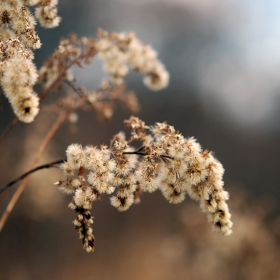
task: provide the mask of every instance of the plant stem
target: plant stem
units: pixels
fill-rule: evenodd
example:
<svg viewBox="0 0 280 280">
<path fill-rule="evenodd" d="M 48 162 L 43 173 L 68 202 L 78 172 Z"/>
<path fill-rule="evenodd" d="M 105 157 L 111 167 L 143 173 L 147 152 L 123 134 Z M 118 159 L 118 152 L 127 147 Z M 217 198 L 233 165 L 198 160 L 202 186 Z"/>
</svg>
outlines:
<svg viewBox="0 0 280 280">
<path fill-rule="evenodd" d="M 123 152 L 123 154 L 132 154 L 144 156 L 148 155 L 148 153 L 144 152 L 140 152 L 141 149 L 142 151 L 142 147 L 138 149 L 138 150 L 130 152 Z M 160 155 L 161 158 L 166 158 L 174 160 L 174 158 L 170 156 L 164 155 Z"/>
<path fill-rule="evenodd" d="M 29 175 L 39 170 L 44 169 L 50 168 L 56 166 L 54 165 L 62 163 L 67 160 L 65 159 L 61 160 L 59 160 L 49 163 L 41 165 L 35 168 L 28 171 L 20 176 L 16 179 L 1 187 L 0 190 L 0 194 L 13 185 L 27 177 Z"/>
<path fill-rule="evenodd" d="M 59 128 L 68 116 L 70 112 L 62 112 L 58 117 L 48 132 L 40 146 L 36 157 L 33 162 L 31 169 L 34 169 L 38 163 L 47 147 L 50 141 L 58 130 Z M 21 194 L 24 190 L 28 182 L 30 177 L 29 176 L 31 175 L 27 175 L 22 182 L 12 197 L 8 205 L 7 206 L 5 211 L 1 218 L 0 223 L 0 232 L 14 207 Z"/>
</svg>

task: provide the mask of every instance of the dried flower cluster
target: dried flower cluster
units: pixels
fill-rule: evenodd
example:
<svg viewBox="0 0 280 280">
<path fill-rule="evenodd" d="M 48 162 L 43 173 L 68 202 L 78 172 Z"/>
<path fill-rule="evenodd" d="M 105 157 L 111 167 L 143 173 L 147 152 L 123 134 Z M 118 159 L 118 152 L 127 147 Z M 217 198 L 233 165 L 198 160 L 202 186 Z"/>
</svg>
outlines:
<svg viewBox="0 0 280 280">
<path fill-rule="evenodd" d="M 66 70 L 64 79 L 71 82 L 73 78 L 69 65 L 73 65 L 68 61 L 74 61 L 79 67 L 83 63 L 90 64 L 96 54 L 103 62 L 103 68 L 111 77 L 112 82 L 119 85 L 123 83 L 123 79 L 129 73 L 129 67 L 133 70 L 141 73 L 145 75 L 144 82 L 146 86 L 153 90 L 159 90 L 167 86 L 169 81 L 169 75 L 164 66 L 158 59 L 156 51 L 152 49 L 149 45 L 144 44 L 132 33 L 110 33 L 98 28 L 97 38 L 83 37 L 79 39 L 75 34 L 71 34 L 69 39 L 62 39 L 57 50 L 46 62 L 40 70 L 40 80 L 47 88 L 58 76 L 58 75 Z"/>
<path fill-rule="evenodd" d="M 1 56 L 0 67 L 0 82 L 4 92 L 12 106 L 13 110 L 22 122 L 29 122 L 33 121 L 39 110 L 38 106 L 39 104 L 39 99 L 37 95 L 33 90 L 33 86 L 36 81 L 38 76 L 36 68 L 32 61 L 33 57 L 33 53 L 27 48 L 25 48 L 18 38 L 10 38 L 4 42 L 0 41 L 0 52 Z"/>
<path fill-rule="evenodd" d="M 232 223 L 230 219 L 231 216 L 227 205 L 228 193 L 224 191 L 222 178 L 224 170 L 220 162 L 216 160 L 210 152 L 201 149 L 200 145 L 192 138 L 186 139 L 171 126 L 166 123 L 157 123 L 151 127 L 146 126 L 144 122 L 133 116 L 124 123 L 132 129 L 131 138 L 126 141 L 125 134 L 121 132 L 113 137 L 110 148 L 103 145 L 99 148 L 90 146 L 83 148 L 77 144 L 70 145 L 66 151 L 67 161 L 62 164 L 62 168 L 66 176 L 66 180 L 55 183 L 63 192 L 75 194 L 69 207 L 79 213 L 74 223 L 79 234 L 83 240 L 84 248 L 89 252 L 94 251 L 93 242 L 94 238 L 90 226 L 92 219 L 88 211 L 92 206 L 92 202 L 100 198 L 101 193 L 113 194 L 110 199 L 112 205 L 120 211 L 125 211 L 135 203 L 140 201 L 139 197 L 142 192 L 153 192 L 159 189 L 168 201 L 175 204 L 182 202 L 187 194 L 192 198 L 198 201 L 203 211 L 207 213 L 209 220 L 213 225 L 214 230 L 218 231 L 225 235 L 231 234 Z M 142 146 L 136 150 L 132 148 L 131 143 L 136 140 L 142 142 Z"/>
<path fill-rule="evenodd" d="M 132 32 L 128 33 L 115 33 L 109 34 L 105 31 L 99 30 L 98 34 L 99 38 L 96 43 L 96 48 L 99 56 L 104 62 L 104 70 L 111 75 L 116 83 L 122 83 L 123 79 L 129 72 L 129 66 L 135 71 L 139 72 L 145 75 L 144 82 L 146 86 L 153 90 L 159 90 L 167 86 L 169 81 L 169 75 L 164 66 L 158 59 L 156 51 L 148 45 L 142 43 Z"/>
<path fill-rule="evenodd" d="M 33 90 L 33 86 L 37 80 L 38 76 L 36 68 L 32 61 L 34 57 L 31 49 L 37 49 L 41 47 L 41 41 L 34 28 L 36 23 L 35 19 L 29 10 L 27 5 L 32 6 L 37 5 L 35 15 L 43 27 L 53 27 L 57 26 L 60 20 L 56 13 L 57 0 L 2 0 L 0 6 L 0 83 L 6 96 L 10 102 L 15 113 L 22 122 L 29 122 L 33 121 L 39 110 L 38 108 L 39 102 L 37 95 Z"/>
<path fill-rule="evenodd" d="M 56 7 L 58 3 L 58 0 L 33 0 L 28 1 L 34 5 L 38 5 L 38 6 L 35 11 L 35 15 L 36 17 L 39 21 L 42 27 L 48 28 L 52 28 L 58 26 L 60 22 L 61 18 L 57 16 L 57 9 Z"/>
</svg>

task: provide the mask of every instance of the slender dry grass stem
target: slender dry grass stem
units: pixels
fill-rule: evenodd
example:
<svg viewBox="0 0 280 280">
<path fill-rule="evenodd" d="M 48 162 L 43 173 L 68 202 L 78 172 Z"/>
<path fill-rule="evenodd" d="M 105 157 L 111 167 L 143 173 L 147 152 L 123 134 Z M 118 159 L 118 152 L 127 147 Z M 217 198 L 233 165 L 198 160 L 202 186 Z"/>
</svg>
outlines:
<svg viewBox="0 0 280 280">
<path fill-rule="evenodd" d="M 49 143 L 64 121 L 66 120 L 69 115 L 70 112 L 62 112 L 58 117 L 48 132 L 41 145 L 35 158 L 31 167 L 31 169 L 35 168 L 41 158 L 47 147 Z M 30 176 L 27 176 L 22 182 L 12 197 L 8 205 L 7 206 L 5 211 L 1 218 L 0 223 L 0 232 L 1 232 L 4 225 L 15 205 L 21 194 L 24 190 L 29 180 Z"/>
</svg>

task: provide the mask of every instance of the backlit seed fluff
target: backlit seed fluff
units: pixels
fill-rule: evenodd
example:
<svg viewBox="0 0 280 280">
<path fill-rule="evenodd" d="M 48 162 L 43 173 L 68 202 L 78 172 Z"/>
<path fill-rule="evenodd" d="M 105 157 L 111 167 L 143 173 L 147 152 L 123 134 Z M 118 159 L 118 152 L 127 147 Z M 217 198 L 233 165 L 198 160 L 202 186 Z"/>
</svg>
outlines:
<svg viewBox="0 0 280 280">
<path fill-rule="evenodd" d="M 163 195 L 170 203 L 175 204 L 181 203 L 185 198 L 186 193 L 184 192 L 178 192 L 174 187 L 172 184 L 162 184 L 160 188 Z"/>
<path fill-rule="evenodd" d="M 124 197 L 114 196 L 110 198 L 110 201 L 112 206 L 117 208 L 120 212 L 128 210 L 133 203 L 134 202 L 134 198 L 132 194 L 129 195 Z"/>
<path fill-rule="evenodd" d="M 74 190 L 73 188 L 70 184 L 66 183 L 64 184 L 63 184 L 59 186 L 59 189 L 62 193 L 71 194 L 75 191 Z"/>
<path fill-rule="evenodd" d="M 32 122 L 39 111 L 39 100 L 36 93 L 34 93 L 32 87 L 35 83 L 37 79 L 37 72 L 35 67 L 31 60 L 23 55 L 17 56 L 15 52 L 18 48 L 13 49 L 10 45 L 9 39 L 6 43 L 6 50 L 9 59 L 5 60 L 1 64 L 0 60 L 0 73 L 2 70 L 2 77 L 0 78 L 0 82 L 2 86 L 4 94 L 5 94 L 12 106 L 14 113 L 18 116 L 21 121 L 26 122 Z M 16 45 L 19 43 L 15 40 Z M 20 51 L 20 45 L 18 45 Z"/>
<path fill-rule="evenodd" d="M 21 121 L 28 123 L 32 122 L 39 111 L 39 99 L 35 93 L 31 92 L 30 93 L 26 93 L 23 95 L 10 99 L 11 104 L 13 109 L 15 113 Z"/>
<path fill-rule="evenodd" d="M 1 80 L 2 85 L 5 90 L 6 92 L 7 90 L 7 95 L 9 98 L 9 94 L 17 94 L 16 91 L 18 87 L 30 87 L 34 85 L 36 83 L 38 76 L 36 68 L 32 61 L 26 58 L 18 57 L 9 60 L 5 66 L 4 75 Z"/>
<path fill-rule="evenodd" d="M 73 144 L 69 146 L 66 151 L 67 161 L 74 170 L 76 170 L 85 165 L 86 163 L 86 157 L 81 145 L 77 144 Z"/>
<path fill-rule="evenodd" d="M 43 6 L 45 7 L 40 7 L 36 8 L 35 13 L 36 18 L 38 19 L 42 27 L 48 28 L 52 28 L 58 26 L 61 20 L 61 18 L 57 16 L 57 8 L 52 6 Z"/>
</svg>

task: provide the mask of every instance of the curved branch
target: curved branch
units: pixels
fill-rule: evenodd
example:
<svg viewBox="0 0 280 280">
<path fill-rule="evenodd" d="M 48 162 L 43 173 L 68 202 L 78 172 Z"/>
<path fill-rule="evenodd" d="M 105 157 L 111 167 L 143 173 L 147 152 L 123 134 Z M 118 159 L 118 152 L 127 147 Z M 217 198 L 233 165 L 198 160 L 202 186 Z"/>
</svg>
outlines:
<svg viewBox="0 0 280 280">
<path fill-rule="evenodd" d="M 53 167 L 57 164 L 64 163 L 62 162 L 66 161 L 64 158 L 63 160 L 59 160 L 49 163 L 41 165 L 35 168 L 28 171 L 20 176 L 16 179 L 1 187 L 0 190 L 0 194 L 13 185 L 18 182 L 22 180 L 29 175 L 39 170 Z"/>
</svg>

